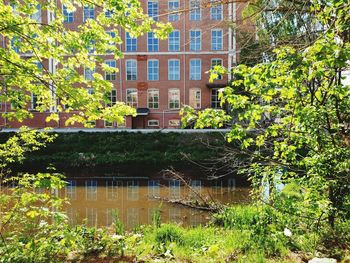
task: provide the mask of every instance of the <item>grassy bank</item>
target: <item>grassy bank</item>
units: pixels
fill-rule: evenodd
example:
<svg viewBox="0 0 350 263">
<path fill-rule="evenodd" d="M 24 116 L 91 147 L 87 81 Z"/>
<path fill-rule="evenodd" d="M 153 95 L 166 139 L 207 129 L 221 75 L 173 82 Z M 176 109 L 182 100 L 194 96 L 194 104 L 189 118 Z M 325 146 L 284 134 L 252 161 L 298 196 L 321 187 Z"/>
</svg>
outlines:
<svg viewBox="0 0 350 263">
<path fill-rule="evenodd" d="M 45 165 L 52 164 L 57 167 L 84 167 L 104 165 L 115 165 L 135 163 L 147 163 L 152 164 L 173 163 L 182 161 L 184 154 L 189 156 L 193 161 L 201 161 L 218 157 L 219 153 L 218 149 L 209 148 L 205 145 L 206 141 L 215 146 L 222 146 L 225 142 L 221 133 L 199 134 L 159 133 L 151 133 L 147 134 L 122 132 L 118 133 L 81 133 L 62 133 L 58 134 L 54 142 L 49 144 L 44 148 L 32 153 L 26 157 L 26 164 L 36 164 Z M 0 134 L 2 142 L 9 134 Z"/>
</svg>

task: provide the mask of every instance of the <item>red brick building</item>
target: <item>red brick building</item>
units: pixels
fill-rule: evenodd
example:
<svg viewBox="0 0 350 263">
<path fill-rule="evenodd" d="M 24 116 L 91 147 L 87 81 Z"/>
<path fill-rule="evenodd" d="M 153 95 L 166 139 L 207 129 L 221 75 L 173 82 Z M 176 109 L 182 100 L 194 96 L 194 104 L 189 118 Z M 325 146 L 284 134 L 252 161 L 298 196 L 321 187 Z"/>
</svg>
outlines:
<svg viewBox="0 0 350 263">
<path fill-rule="evenodd" d="M 212 107 L 217 108 L 219 104 L 217 96 L 219 88 L 224 87 L 228 80 L 224 75 L 210 84 L 208 70 L 215 65 L 222 65 L 229 68 L 237 62 L 237 48 L 234 31 L 230 25 L 241 17 L 242 4 L 225 2 L 216 0 L 211 1 L 189 0 L 140 0 L 146 13 L 154 19 L 163 22 L 171 22 L 174 29 L 167 40 L 157 40 L 151 32 L 136 39 L 132 38 L 121 29 L 120 35 L 124 43 L 119 47 L 124 54 L 122 59 L 115 61 L 112 55 L 105 55 L 104 59 L 113 66 L 119 67 L 119 73 L 105 74 L 106 79 L 113 83 L 114 89 L 111 95 L 113 100 L 122 101 L 136 108 L 138 113 L 137 117 L 127 117 L 124 127 L 131 128 L 174 128 L 179 127 L 180 123 L 179 109 L 184 105 L 189 105 L 197 109 Z M 100 10 L 85 7 L 78 9 L 73 13 L 68 13 L 66 9 L 62 7 L 67 28 L 73 29 L 77 27 L 89 18 L 94 19 Z M 13 122 L 1 123 L 13 128 L 23 125 L 37 128 L 50 126 L 57 128 L 63 128 L 67 115 L 60 113 L 60 123 L 46 123 L 45 119 L 50 113 L 33 112 L 34 118 L 20 124 Z M 96 128 L 117 128 L 115 123 L 106 123 L 102 120 L 96 120 Z M 51 19 L 45 12 L 38 12 L 38 17 L 43 23 Z M 43 66 L 54 71 L 53 61 L 45 61 Z M 2 105 L 1 111 L 10 110 L 10 105 Z M 89 72 L 84 70 L 83 74 L 88 78 Z"/>
</svg>

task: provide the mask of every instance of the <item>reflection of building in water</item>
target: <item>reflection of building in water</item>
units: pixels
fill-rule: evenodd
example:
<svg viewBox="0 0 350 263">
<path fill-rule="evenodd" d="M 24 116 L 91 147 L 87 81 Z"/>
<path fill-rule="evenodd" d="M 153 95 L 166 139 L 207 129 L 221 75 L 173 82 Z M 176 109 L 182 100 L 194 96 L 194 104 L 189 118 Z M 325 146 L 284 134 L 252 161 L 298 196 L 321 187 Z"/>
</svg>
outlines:
<svg viewBox="0 0 350 263">
<path fill-rule="evenodd" d="M 128 208 L 127 211 L 127 225 L 129 229 L 134 227 L 138 225 L 139 223 L 139 208 Z"/>
<path fill-rule="evenodd" d="M 69 180 L 68 179 L 67 184 L 65 188 L 66 192 L 66 198 L 69 198 L 71 200 L 75 200 L 77 199 L 76 188 L 76 180 Z"/>
<path fill-rule="evenodd" d="M 95 180 L 86 180 L 85 184 L 86 192 L 86 200 L 94 201 L 97 200 L 97 181 Z"/>
<path fill-rule="evenodd" d="M 131 179 L 105 180 L 98 179 L 90 180 L 86 180 L 77 178 L 74 180 L 70 180 L 68 186 L 59 193 L 61 197 L 66 196 L 71 204 L 66 204 L 67 212 L 71 224 L 82 223 L 85 218 L 88 224 L 102 226 L 111 225 L 114 219 L 112 210 L 119 210 L 118 216 L 128 229 L 137 224 L 147 224 L 152 222 L 152 215 L 156 209 L 161 209 L 161 221 L 166 222 L 171 221 L 180 223 L 184 221 L 187 224 L 193 224 L 204 223 L 206 220 L 204 214 L 194 215 L 193 211 L 184 207 L 174 206 L 166 202 L 161 203 L 157 200 L 146 197 L 152 195 L 172 199 L 188 198 L 188 189 L 181 187 L 181 183 L 179 180 L 143 179 L 137 178 Z M 217 194 L 213 195 L 213 198 L 223 203 L 249 201 L 249 188 L 236 187 L 234 191 L 227 191 L 237 184 L 239 185 L 239 181 L 231 180 L 226 180 L 220 181 L 210 181 L 210 187 L 205 186 L 207 181 L 203 180 L 193 180 L 190 185 L 197 189 L 201 189 L 201 192 L 204 197 L 216 190 Z"/>
<path fill-rule="evenodd" d="M 194 190 L 190 192 L 190 196 L 192 197 L 196 197 L 196 193 L 200 194 L 201 190 L 201 181 L 199 180 L 191 180 L 190 183 L 190 187 Z M 194 191 L 197 193 L 192 192 Z"/>
<path fill-rule="evenodd" d="M 215 180 L 213 183 L 212 192 L 214 194 L 223 194 L 223 181 L 219 180 Z"/>
<path fill-rule="evenodd" d="M 107 195 L 106 197 L 109 201 L 118 199 L 118 187 L 120 187 L 122 186 L 122 182 L 120 181 L 106 181 L 106 191 Z"/>
<path fill-rule="evenodd" d="M 194 226 L 198 225 L 202 223 L 201 216 L 201 214 L 197 212 L 193 212 L 190 216 L 190 225 Z"/>
<path fill-rule="evenodd" d="M 155 197 L 159 197 L 160 193 L 160 181 L 158 180 L 149 180 L 148 183 L 148 195 L 150 198 Z"/>
<path fill-rule="evenodd" d="M 96 208 L 86 208 L 86 215 L 87 225 L 90 226 L 97 226 L 97 221 L 98 223 L 97 218 L 98 220 L 97 210 Z"/>
<path fill-rule="evenodd" d="M 228 189 L 231 190 L 235 190 L 236 186 L 236 179 L 234 178 L 229 178 L 228 181 Z"/>
<path fill-rule="evenodd" d="M 106 226 L 108 226 L 112 225 L 112 222 L 113 224 L 115 218 L 117 217 L 115 216 L 119 216 L 119 210 L 116 208 L 107 208 L 106 211 Z"/>
<path fill-rule="evenodd" d="M 169 221 L 173 223 L 181 223 L 182 220 L 181 215 L 181 209 L 178 207 L 172 207 L 170 208 L 169 209 Z"/>
<path fill-rule="evenodd" d="M 66 210 L 66 214 L 68 218 L 68 223 L 71 225 L 76 225 L 78 222 L 78 214 L 77 209 L 72 207 L 68 207 Z"/>
<path fill-rule="evenodd" d="M 128 181 L 127 184 L 127 199 L 131 201 L 135 201 L 139 200 L 139 183 L 140 182 L 132 180 L 134 181 Z"/>
<path fill-rule="evenodd" d="M 169 198 L 171 199 L 178 198 L 176 199 L 180 198 L 181 194 L 181 182 L 178 180 L 170 180 L 169 183 Z"/>
</svg>

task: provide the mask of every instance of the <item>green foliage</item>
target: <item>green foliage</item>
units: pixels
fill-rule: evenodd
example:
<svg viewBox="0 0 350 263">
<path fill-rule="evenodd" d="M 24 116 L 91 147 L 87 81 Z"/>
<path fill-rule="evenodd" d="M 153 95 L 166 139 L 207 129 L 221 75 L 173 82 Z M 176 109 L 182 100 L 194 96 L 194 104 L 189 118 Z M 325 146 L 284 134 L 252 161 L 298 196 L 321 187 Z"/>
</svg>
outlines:
<svg viewBox="0 0 350 263">
<path fill-rule="evenodd" d="M 114 222 L 113 222 L 114 224 L 115 234 L 119 235 L 123 235 L 125 233 L 124 226 L 123 222 L 122 221 L 119 216 L 118 212 L 116 211 L 114 211 L 113 214 Z"/>
<path fill-rule="evenodd" d="M 183 237 L 183 232 L 179 226 L 168 224 L 164 224 L 158 229 L 157 230 L 155 235 L 155 239 L 158 244 L 166 244 L 170 242 L 174 242 L 178 244 L 182 244 L 184 242 Z"/>
<path fill-rule="evenodd" d="M 222 140 L 222 134 L 218 133 L 194 134 L 181 134 L 181 136 L 177 133 L 152 133 L 148 134 L 121 132 L 115 133 L 107 133 L 59 133 L 54 141 L 43 148 L 26 156 L 25 165 L 47 166 L 52 163 L 55 167 L 73 167 L 117 165 L 121 164 L 138 163 L 149 163 L 153 164 L 179 162 L 183 161 L 183 154 L 185 154 L 195 161 L 201 161 L 212 158 L 220 154 L 220 147 L 226 143 Z M 12 134 L 0 134 L 0 140 L 6 140 Z M 212 149 L 208 149 L 203 142 L 207 142 L 214 146 Z M 92 145 L 91 141 L 95 141 Z"/>
<path fill-rule="evenodd" d="M 249 156 L 250 165 L 241 165 L 238 154 L 232 154 L 232 168 L 250 177 L 254 188 L 253 194 L 258 205 L 269 209 L 260 209 L 255 231 L 257 236 L 265 237 L 269 233 L 275 233 L 276 240 L 281 240 L 279 237 L 283 224 L 298 233 L 308 235 L 318 232 L 322 229 L 335 228 L 344 221 L 350 220 L 349 213 L 350 183 L 349 171 L 350 163 L 349 124 L 350 108 L 350 86 L 344 82 L 344 71 L 350 68 L 350 51 L 349 34 L 350 8 L 347 1 L 308 1 L 308 8 L 314 15 L 319 28 L 326 28 L 328 32 L 317 35 L 317 40 L 301 50 L 291 46 L 282 46 L 274 51 L 275 59 L 249 67 L 245 65 L 239 65 L 232 69 L 232 82 L 221 94 L 222 103 L 228 104 L 230 109 L 226 114 L 236 120 L 227 136 L 227 140 L 240 145 L 240 154 Z M 215 124 L 221 121 L 213 117 L 209 110 L 197 112 L 190 109 L 184 113 L 185 119 L 195 122 L 195 128 L 201 128 L 211 122 Z M 287 185 L 281 192 L 281 184 Z M 291 31 L 287 25 L 285 32 Z M 314 246 L 322 247 L 319 243 Z M 272 19 L 272 23 L 279 21 Z"/>
<path fill-rule="evenodd" d="M 2 116 L 10 120 L 16 119 L 20 121 L 32 116 L 32 112 L 27 108 L 31 103 L 31 93 L 37 95 L 37 107 L 31 110 L 43 112 L 51 109 L 53 113 L 46 120 L 58 120 L 60 112 L 69 113 L 66 124 L 81 123 L 87 126 L 93 121 L 100 119 L 122 123 L 124 115 L 135 115 L 135 110 L 120 102 L 112 106 L 106 98 L 105 94 L 110 92 L 112 88 L 111 82 L 104 80 L 102 71 L 115 72 L 119 69 L 107 67 L 100 54 L 110 54 L 116 59 L 122 58 L 122 53 L 118 48 L 122 41 L 118 30 L 123 29 L 135 37 L 142 35 L 147 32 L 154 32 L 157 37 L 161 39 L 165 38 L 171 29 L 171 24 L 156 22 L 143 13 L 140 3 L 135 0 L 127 1 L 101 0 L 93 1 L 62 1 L 69 12 L 73 12 L 87 4 L 95 10 L 95 19 L 89 19 L 79 26 L 71 29 L 65 25 L 62 5 L 56 5 L 56 1 L 23 0 L 25 1 L 12 0 L 9 2 L 0 2 L 0 19 L 1 37 L 7 41 L 6 47 L 0 47 L 0 73 L 1 77 L 0 98 L 1 102 L 11 103 L 13 111 L 2 113 Z M 84 79 L 82 73 L 85 67 L 93 72 L 92 80 Z M 55 71 L 51 73 L 46 64 L 49 60 L 53 63 L 58 65 Z M 95 93 L 89 94 L 86 88 L 92 88 Z M 48 17 L 50 21 L 41 21 L 41 17 Z M 106 10 L 111 11 L 111 16 L 106 16 Z M 114 36 L 109 35 L 106 29 L 110 32 L 114 32 Z M 56 18 L 51 22 L 50 17 Z M 39 13 L 37 7 L 41 8 Z M 39 68 L 40 64 L 45 66 Z"/>
</svg>

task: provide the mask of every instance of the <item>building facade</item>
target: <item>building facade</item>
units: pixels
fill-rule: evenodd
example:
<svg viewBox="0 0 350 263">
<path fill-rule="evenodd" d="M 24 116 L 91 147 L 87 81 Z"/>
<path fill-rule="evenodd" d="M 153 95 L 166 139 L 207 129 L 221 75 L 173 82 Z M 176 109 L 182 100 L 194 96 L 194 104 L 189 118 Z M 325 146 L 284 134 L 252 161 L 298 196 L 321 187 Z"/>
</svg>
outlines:
<svg viewBox="0 0 350 263">
<path fill-rule="evenodd" d="M 226 85 L 228 81 L 228 76 L 220 76 L 213 83 L 209 83 L 209 70 L 216 65 L 221 65 L 230 68 L 238 62 L 238 50 L 232 23 L 240 20 L 243 4 L 219 1 L 181 0 L 141 0 L 141 4 L 145 12 L 155 20 L 162 22 L 171 22 L 174 30 L 166 40 L 160 40 L 154 37 L 153 33 L 147 33 L 135 39 L 121 29 L 120 36 L 124 42 L 119 47 L 124 54 L 123 59 L 115 60 L 112 55 L 103 55 L 104 61 L 111 66 L 119 69 L 119 73 L 106 73 L 105 78 L 113 83 L 113 90 L 111 94 L 111 101 L 123 101 L 137 109 L 137 117 L 126 116 L 125 124 L 117 127 L 116 123 L 108 123 L 102 120 L 97 120 L 95 126 L 101 128 L 178 128 L 180 124 L 179 110 L 184 105 L 189 105 L 198 110 L 210 107 L 219 109 L 218 90 Z M 69 13 L 63 5 L 61 10 L 65 16 L 65 26 L 70 29 L 75 29 L 87 19 L 94 19 L 101 10 L 85 7 L 78 8 L 74 13 Z M 45 123 L 45 119 L 50 113 L 33 112 L 34 117 L 20 124 L 15 122 L 0 123 L 7 126 L 15 128 L 22 125 L 38 128 L 47 127 L 64 128 L 66 117 L 64 113 L 60 113 L 60 122 Z M 50 15 L 43 12 L 38 12 L 38 18 L 43 22 L 50 22 Z M 53 62 L 45 61 L 44 66 L 54 71 Z M 91 73 L 86 69 L 81 72 L 87 78 L 91 77 Z M 2 105 L 1 111 L 10 110 L 10 105 Z M 32 98 L 33 104 L 36 98 Z"/>
</svg>

